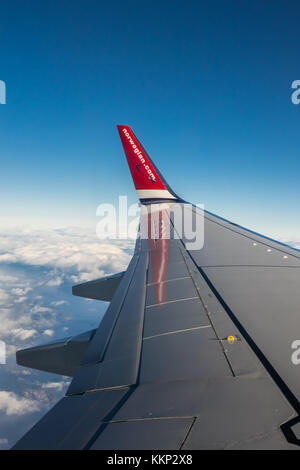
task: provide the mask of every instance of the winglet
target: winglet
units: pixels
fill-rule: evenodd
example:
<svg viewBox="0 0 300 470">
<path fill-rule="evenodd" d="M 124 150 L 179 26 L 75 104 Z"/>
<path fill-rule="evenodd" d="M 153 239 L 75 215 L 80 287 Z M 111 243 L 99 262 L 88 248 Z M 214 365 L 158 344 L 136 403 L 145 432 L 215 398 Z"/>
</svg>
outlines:
<svg viewBox="0 0 300 470">
<path fill-rule="evenodd" d="M 168 185 L 159 171 L 148 155 L 144 148 L 138 140 L 129 126 L 121 125 L 117 126 L 128 164 L 138 197 L 142 203 L 153 202 L 158 202 L 168 200 L 177 201 L 181 200 L 172 190 Z"/>
</svg>

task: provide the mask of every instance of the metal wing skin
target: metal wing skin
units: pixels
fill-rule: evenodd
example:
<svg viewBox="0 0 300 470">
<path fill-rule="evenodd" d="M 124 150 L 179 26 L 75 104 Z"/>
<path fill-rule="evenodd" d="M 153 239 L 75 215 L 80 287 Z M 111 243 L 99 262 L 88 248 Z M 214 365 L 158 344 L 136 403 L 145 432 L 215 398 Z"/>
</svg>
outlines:
<svg viewBox="0 0 300 470">
<path fill-rule="evenodd" d="M 47 370 L 69 370 L 73 378 L 66 395 L 15 445 L 14 449 L 184 449 L 298 449 L 300 440 L 299 369 L 292 360 L 292 345 L 300 334 L 300 252 L 193 206 L 188 205 L 172 191 L 129 127 L 117 126 L 134 183 L 142 206 L 140 231 L 132 259 L 125 273 L 75 287 L 74 294 L 100 299 L 112 299 L 98 330 L 80 336 L 80 348 L 74 338 L 58 342 L 61 348 L 58 353 L 52 343 L 52 361 Z M 203 246 L 194 246 L 185 229 L 188 219 L 203 230 Z M 33 350 L 17 352 L 18 363 L 42 369 Z M 62 361 L 66 349 L 70 355 L 76 346 L 77 357 L 62 368 L 55 361 Z M 188 212 L 179 224 L 175 214 Z"/>
</svg>

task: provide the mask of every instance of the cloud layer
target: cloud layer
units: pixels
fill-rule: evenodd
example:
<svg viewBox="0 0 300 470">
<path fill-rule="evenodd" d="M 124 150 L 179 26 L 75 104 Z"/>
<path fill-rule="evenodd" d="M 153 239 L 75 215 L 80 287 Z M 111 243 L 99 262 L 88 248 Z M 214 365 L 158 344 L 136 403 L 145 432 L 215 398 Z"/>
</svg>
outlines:
<svg viewBox="0 0 300 470">
<path fill-rule="evenodd" d="M 9 230 L 0 234 L 0 339 L 6 343 L 6 365 L 0 365 L 0 448 L 8 448 L 52 406 L 60 399 L 70 381 L 63 377 L 17 366 L 15 360 L 16 350 L 51 341 L 55 338 L 79 333 L 97 326 L 106 307 L 106 303 L 78 298 L 71 295 L 71 285 L 83 281 L 96 279 L 102 276 L 124 270 L 129 263 L 134 245 L 133 241 L 100 241 L 92 231 L 72 228 L 43 230 Z"/>
<path fill-rule="evenodd" d="M 14 392 L 4 391 L 0 391 L 0 411 L 3 411 L 7 415 L 22 415 L 33 412 L 37 411 L 41 408 L 41 404 L 36 400 L 31 400 L 23 397 L 17 396 Z"/>
<path fill-rule="evenodd" d="M 129 253 L 133 249 L 134 241 L 109 241 L 99 240 L 94 232 L 85 230 L 81 228 L 69 228 L 65 229 L 50 229 L 46 231 L 40 230 L 10 230 L 0 234 L 0 263 L 21 263 L 27 265 L 52 267 L 56 272 L 52 279 L 47 282 L 49 286 L 58 286 L 63 282 L 62 276 L 71 274 L 72 278 L 75 282 L 85 281 L 123 270 L 128 264 L 131 257 Z M 25 295 L 27 291 L 23 291 L 15 294 L 18 295 Z"/>
<path fill-rule="evenodd" d="M 57 309 L 67 305 L 67 300 L 54 300 L 45 306 L 45 297 L 66 282 L 73 283 L 96 279 L 102 276 L 124 270 L 130 261 L 133 245 L 133 241 L 107 241 L 99 240 L 95 233 L 81 228 L 65 228 L 67 229 L 33 230 L 10 230 L 0 234 L 0 307 L 1 311 L 0 334 L 0 339 L 6 339 L 12 337 L 23 341 L 35 337 L 39 333 L 49 337 L 54 335 L 53 327 L 55 323 Z M 19 277 L 7 272 L 7 267 L 20 265 L 28 269 L 25 276 Z M 42 272 L 37 279 L 31 279 L 28 267 L 39 268 Z"/>
</svg>

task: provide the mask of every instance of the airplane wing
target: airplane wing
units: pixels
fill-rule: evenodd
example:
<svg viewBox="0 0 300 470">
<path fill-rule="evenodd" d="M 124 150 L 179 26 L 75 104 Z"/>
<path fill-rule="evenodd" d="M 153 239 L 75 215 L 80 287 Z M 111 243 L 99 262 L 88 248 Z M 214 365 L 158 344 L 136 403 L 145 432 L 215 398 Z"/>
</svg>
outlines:
<svg viewBox="0 0 300 470">
<path fill-rule="evenodd" d="M 111 277 L 73 287 L 73 294 L 111 301 L 99 328 L 72 338 L 18 352 L 18 364 L 73 376 L 65 396 L 15 445 L 14 449 L 263 449 L 298 449 L 300 440 L 299 396 L 300 392 L 297 341 L 300 335 L 300 255 L 299 251 L 239 226 L 195 206 L 186 204 L 168 185 L 129 126 L 117 126 L 137 193 L 142 205 L 141 225 L 133 257 L 126 271 Z M 184 228 L 188 221 L 198 227 L 192 239 Z M 186 211 L 182 220 L 177 217 Z"/>
</svg>

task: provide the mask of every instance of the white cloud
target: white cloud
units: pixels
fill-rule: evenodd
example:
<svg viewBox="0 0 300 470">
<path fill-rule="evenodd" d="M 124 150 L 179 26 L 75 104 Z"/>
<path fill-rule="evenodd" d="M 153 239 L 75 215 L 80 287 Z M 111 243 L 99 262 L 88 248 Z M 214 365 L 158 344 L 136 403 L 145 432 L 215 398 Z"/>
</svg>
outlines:
<svg viewBox="0 0 300 470">
<path fill-rule="evenodd" d="M 11 332 L 14 336 L 24 341 L 25 340 L 26 340 L 37 334 L 37 330 L 33 329 L 26 329 L 20 328 L 16 328 L 11 331 Z"/>
<path fill-rule="evenodd" d="M 66 381 L 62 381 L 60 382 L 52 382 L 44 383 L 42 386 L 42 388 L 47 389 L 54 389 L 58 391 L 62 391 L 64 388 L 70 384 L 70 382 Z"/>
<path fill-rule="evenodd" d="M 51 287 L 56 287 L 60 286 L 63 282 L 63 279 L 59 277 L 57 277 L 47 282 L 47 285 Z"/>
<path fill-rule="evenodd" d="M 68 302 L 64 300 L 60 300 L 62 301 L 55 301 L 51 302 L 51 305 L 56 306 L 54 307 L 60 306 L 66 304 L 68 304 Z"/>
<path fill-rule="evenodd" d="M 16 350 L 25 348 L 40 342 L 41 336 L 50 338 L 54 337 L 55 325 L 63 321 L 63 330 L 68 332 L 67 322 L 73 319 L 73 315 L 67 313 L 63 307 L 72 303 L 70 286 L 66 284 L 73 280 L 77 282 L 95 279 L 108 274 L 124 270 L 131 258 L 130 251 L 133 246 L 133 241 L 99 241 L 94 233 L 75 229 L 52 230 L 2 231 L 0 237 L 0 339 L 6 342 L 7 364 L 3 371 L 13 373 L 21 368 L 16 367 L 15 358 Z M 53 290 L 55 286 L 70 293 L 70 302 L 53 298 Z M 22 396 L 28 400 L 38 400 L 37 396 L 33 390 L 29 396 L 23 391 Z M 46 390 L 39 387 L 41 400 L 46 402 Z M 19 265 L 6 267 L 6 263 L 16 263 Z M 26 377 L 17 374 L 20 380 L 25 381 Z M 98 324 L 98 316 L 95 323 Z M 61 287 L 62 282 L 66 283 Z"/>
<path fill-rule="evenodd" d="M 134 245 L 132 241 L 117 241 L 99 240 L 94 232 L 86 230 L 71 228 L 57 230 L 53 229 L 45 230 L 10 230 L 2 231 L 0 235 L 0 303 L 1 309 L 0 338 L 15 346 L 33 338 L 44 331 L 51 335 L 56 321 L 55 308 L 68 303 L 63 300 L 54 301 L 49 305 L 45 304 L 47 296 L 45 289 L 55 286 L 59 287 L 64 280 L 75 283 L 99 278 L 99 277 L 124 270 L 131 258 L 130 252 Z M 36 266 L 45 268 L 37 280 L 36 276 L 32 279 L 7 272 L 4 262 L 18 263 L 29 266 Z M 43 295 L 39 290 L 43 285 Z M 64 321 L 69 320 L 64 313 Z"/>
<path fill-rule="evenodd" d="M 24 369 L 20 369 L 19 372 L 19 374 L 24 376 L 28 376 L 32 374 L 32 371 L 30 370 Z"/>
<path fill-rule="evenodd" d="M 15 362 L 15 357 L 16 351 L 17 349 L 15 345 L 6 343 L 6 359 L 11 358 L 9 357 L 13 357 Z"/>
<path fill-rule="evenodd" d="M 32 290 L 32 288 L 30 287 L 27 287 L 23 288 L 13 288 L 11 291 L 13 295 L 22 296 L 26 295 L 28 292 Z"/>
<path fill-rule="evenodd" d="M 40 305 L 36 305 L 32 308 L 31 312 L 34 313 L 45 313 L 50 312 L 48 313 L 52 312 L 52 309 L 48 307 L 45 307 Z"/>
<path fill-rule="evenodd" d="M 2 289 L 0 289 L 0 304 L 3 304 L 9 300 L 9 295 Z"/>
<path fill-rule="evenodd" d="M 0 338 L 3 340 L 9 338 L 14 338 L 18 340 L 24 340 L 28 338 L 32 337 L 36 330 L 32 328 L 32 321 L 29 315 L 18 314 L 18 312 L 16 312 L 11 308 L 1 308 L 1 312 L 0 317 L 1 318 L 0 325 Z"/>
<path fill-rule="evenodd" d="M 47 336 L 53 336 L 54 332 L 54 330 L 49 329 L 45 329 L 47 330 L 44 330 L 43 334 Z"/>
<path fill-rule="evenodd" d="M 70 320 L 77 321 L 81 306 L 69 309 L 74 313 L 67 312 L 65 307 L 79 301 L 71 297 L 70 283 L 95 279 L 108 274 L 123 271 L 129 263 L 134 242 L 130 241 L 99 241 L 93 232 L 75 229 L 47 230 L 23 230 L 11 231 L 2 229 L 0 236 L 0 339 L 6 342 L 6 365 L 0 369 L 0 377 L 2 385 L 0 395 L 0 412 L 4 423 L 3 413 L 8 415 L 11 422 L 15 421 L 17 427 L 23 414 L 23 420 L 35 419 L 29 414 L 37 411 L 41 412 L 57 402 L 68 385 L 67 378 L 60 382 L 58 378 L 47 378 L 47 373 L 23 368 L 16 365 L 15 351 L 43 342 L 51 341 L 57 329 L 61 330 L 61 336 L 67 336 L 66 332 L 70 328 L 66 326 Z M 95 314 L 95 327 L 99 322 L 99 311 L 88 304 L 84 307 L 89 313 L 89 323 Z M 0 446 L 7 446 L 11 442 L 2 441 L 6 436 L 5 432 L 0 434 Z M 70 296 L 69 302 L 64 300 L 67 292 Z M 53 289 L 60 294 L 53 296 Z M 99 306 L 102 314 L 105 308 Z"/>
<path fill-rule="evenodd" d="M 99 240 L 96 235 L 91 231 L 73 228 L 65 228 L 67 229 L 31 230 L 21 230 L 7 231 L 0 236 L 0 263 L 21 263 L 34 266 L 47 266 L 56 270 L 58 269 L 62 272 L 69 276 L 73 276 L 74 282 L 77 282 L 95 279 L 107 274 L 114 273 L 124 270 L 130 261 L 131 255 L 126 252 L 133 249 L 134 245 L 134 241 L 118 240 Z M 62 276 L 56 275 L 55 279 L 49 280 L 50 284 L 54 282 L 62 282 Z"/>
<path fill-rule="evenodd" d="M 19 297 L 13 301 L 16 303 L 22 303 L 26 301 L 27 299 L 27 297 L 25 296 L 21 297 Z"/>
<path fill-rule="evenodd" d="M 4 438 L 0 438 L 0 448 L 3 448 L 7 446 L 8 444 L 8 439 Z"/>
<path fill-rule="evenodd" d="M 40 410 L 40 404 L 36 401 L 25 398 L 19 396 L 13 392 L 4 391 L 0 391 L 0 411 L 4 412 L 7 415 L 22 415 L 34 412 Z"/>
<path fill-rule="evenodd" d="M 19 278 L 15 277 L 9 275 L 1 274 L 0 272 L 0 282 L 10 283 L 11 282 L 16 282 L 19 280 L 17 279 Z"/>
</svg>

